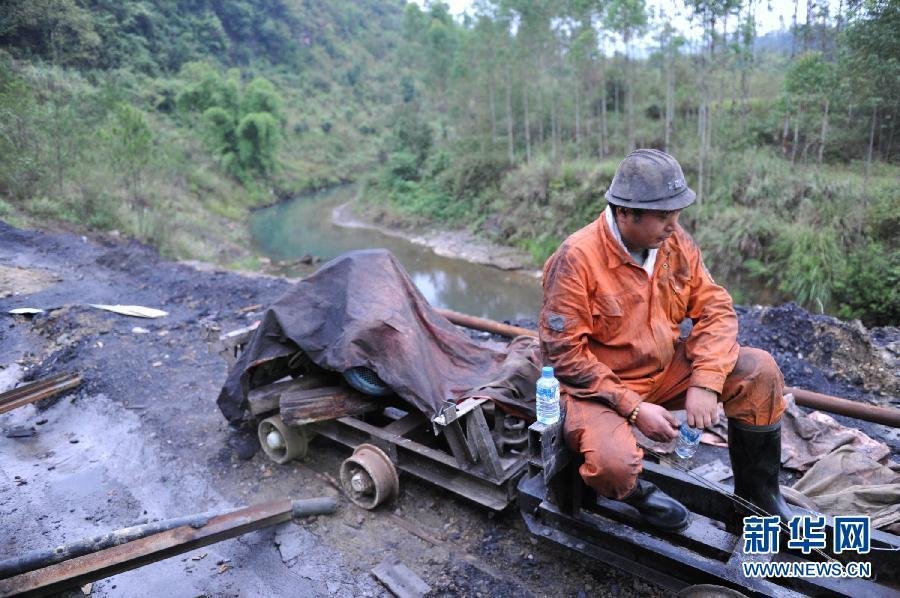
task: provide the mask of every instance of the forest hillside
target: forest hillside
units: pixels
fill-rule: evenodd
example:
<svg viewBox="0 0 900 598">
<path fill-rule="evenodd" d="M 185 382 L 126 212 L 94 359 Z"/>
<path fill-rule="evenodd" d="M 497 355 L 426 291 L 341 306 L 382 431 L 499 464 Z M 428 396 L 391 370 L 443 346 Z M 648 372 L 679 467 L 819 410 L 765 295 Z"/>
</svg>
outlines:
<svg viewBox="0 0 900 598">
<path fill-rule="evenodd" d="M 900 1 L 874 0 L 794 5 L 794 18 L 780 31 L 759 36 L 756 23 L 767 7 L 757 0 L 646 3 L 642 0 L 566 1 L 479 0 L 457 17 L 441 2 L 272 0 L 212 1 L 4 0 L 0 16 L 0 218 L 24 227 L 57 224 L 123 234 L 154 245 L 169 257 L 200 259 L 237 267 L 254 264 L 246 224 L 250 210 L 308 191 L 350 181 L 360 183 L 359 214 L 394 227 L 450 226 L 468 229 L 482 238 L 528 250 L 538 267 L 567 235 L 596 217 L 618 161 L 634 147 L 662 148 L 679 158 L 699 200 L 681 219 L 704 249 L 709 268 L 744 302 L 744 289 L 762 289 L 773 303 L 793 299 L 807 308 L 877 325 L 900 323 L 900 194 L 897 138 L 900 89 Z"/>
</svg>

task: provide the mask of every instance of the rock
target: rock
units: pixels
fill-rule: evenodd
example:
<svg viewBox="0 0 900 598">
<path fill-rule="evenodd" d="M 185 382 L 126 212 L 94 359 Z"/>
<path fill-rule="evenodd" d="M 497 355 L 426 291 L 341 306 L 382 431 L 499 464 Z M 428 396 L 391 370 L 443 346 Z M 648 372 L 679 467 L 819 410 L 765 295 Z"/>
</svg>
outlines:
<svg viewBox="0 0 900 598">
<path fill-rule="evenodd" d="M 251 434 L 243 431 L 233 434 L 228 440 L 228 445 L 233 451 L 236 457 L 241 460 L 248 460 L 252 458 L 260 448 L 258 438 L 255 434 Z"/>
</svg>

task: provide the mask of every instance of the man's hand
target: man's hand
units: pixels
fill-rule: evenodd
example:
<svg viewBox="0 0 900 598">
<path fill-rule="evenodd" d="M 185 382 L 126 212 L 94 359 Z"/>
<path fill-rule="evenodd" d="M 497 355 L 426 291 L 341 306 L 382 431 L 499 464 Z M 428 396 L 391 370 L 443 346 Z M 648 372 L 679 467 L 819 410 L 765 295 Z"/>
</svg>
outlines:
<svg viewBox="0 0 900 598">
<path fill-rule="evenodd" d="M 659 442 L 666 442 L 672 440 L 678 435 L 678 422 L 668 410 L 661 406 L 646 402 L 642 402 L 634 424 L 643 434 L 652 440 Z"/>
<path fill-rule="evenodd" d="M 687 422 L 689 426 L 702 429 L 718 422 L 718 409 L 717 407 L 718 399 L 716 394 L 704 388 L 690 386 L 687 391 L 685 406 L 687 414 Z"/>
</svg>

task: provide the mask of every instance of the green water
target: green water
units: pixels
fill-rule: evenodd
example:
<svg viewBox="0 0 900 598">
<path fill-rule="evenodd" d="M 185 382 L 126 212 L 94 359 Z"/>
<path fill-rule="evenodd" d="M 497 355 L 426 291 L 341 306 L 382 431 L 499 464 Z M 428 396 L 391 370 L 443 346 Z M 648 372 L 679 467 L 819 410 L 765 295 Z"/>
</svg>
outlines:
<svg viewBox="0 0 900 598">
<path fill-rule="evenodd" d="M 384 248 L 392 252 L 406 269 L 412 280 L 431 305 L 500 321 L 514 319 L 536 319 L 541 300 L 541 288 L 538 280 L 523 273 L 510 272 L 439 256 L 427 248 L 374 230 L 338 227 L 332 224 L 332 212 L 335 207 L 351 200 L 357 191 L 351 186 L 343 186 L 299 197 L 256 212 L 251 217 L 250 228 L 256 247 L 272 260 L 291 261 L 308 254 L 328 260 L 355 249 Z"/>
</svg>

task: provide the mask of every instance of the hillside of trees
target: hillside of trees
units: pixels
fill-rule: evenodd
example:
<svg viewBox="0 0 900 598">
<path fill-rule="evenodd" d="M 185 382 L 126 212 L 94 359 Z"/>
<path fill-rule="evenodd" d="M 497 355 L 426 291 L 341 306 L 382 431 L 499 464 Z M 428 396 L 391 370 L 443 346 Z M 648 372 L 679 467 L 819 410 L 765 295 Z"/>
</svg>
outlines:
<svg viewBox="0 0 900 598">
<path fill-rule="evenodd" d="M 698 194 L 697 205 L 683 214 L 682 221 L 703 246 L 710 268 L 742 302 L 742 288 L 765 289 L 772 301 L 793 299 L 814 311 L 828 311 L 874 323 L 900 322 L 900 252 L 897 231 L 900 193 L 896 135 L 900 92 L 900 3 L 895 1 L 852 2 L 842 14 L 830 15 L 826 3 L 809 2 L 789 33 L 768 36 L 758 45 L 754 19 L 765 6 L 752 0 L 690 1 L 654 13 L 640 0 L 547 2 L 498 0 L 477 3 L 475 14 L 458 23 L 442 5 L 406 6 L 399 60 L 413 81 L 396 112 L 390 157 L 367 187 L 368 212 L 384 219 L 390 213 L 402 222 L 444 220 L 469 226 L 492 238 L 525 247 L 540 264 L 567 235 L 595 218 L 619 160 L 635 147 L 656 147 L 677 156 Z M 676 13 L 689 17 L 692 27 L 682 32 L 672 26 Z"/>
<path fill-rule="evenodd" d="M 113 2 L 109 0 L 2 0 L 0 9 L 0 217 L 22 226 L 58 222 L 99 230 L 115 230 L 159 247 L 166 255 L 242 266 L 248 254 L 248 210 L 309 190 L 349 181 L 362 182 L 361 211 L 403 227 L 439 223 L 470 228 L 484 237 L 526 248 L 538 266 L 566 235 L 595 218 L 618 161 L 634 147 L 658 147 L 678 157 L 699 200 L 681 219 L 703 247 L 710 267 L 743 301 L 742 288 L 765 288 L 773 301 L 796 300 L 808 308 L 879 324 L 900 323 L 900 184 L 898 121 L 900 114 L 900 1 L 851 0 L 833 15 L 825 2 L 797 3 L 789 30 L 758 36 L 755 22 L 766 6 L 757 0 L 688 0 L 652 10 L 641 0 L 477 0 L 462 18 L 453 18 L 443 3 L 405 4 L 400 0 L 216 0 Z"/>
<path fill-rule="evenodd" d="M 0 217 L 19 223 L 62 221 L 126 234 L 159 247 L 167 255 L 241 266 L 248 254 L 249 240 L 245 225 L 249 210 L 304 191 L 348 181 L 376 164 L 394 91 L 392 64 L 402 25 L 402 3 L 370 0 L 320 1 L 252 0 L 218 1 L 2 0 L 0 16 Z"/>
</svg>

